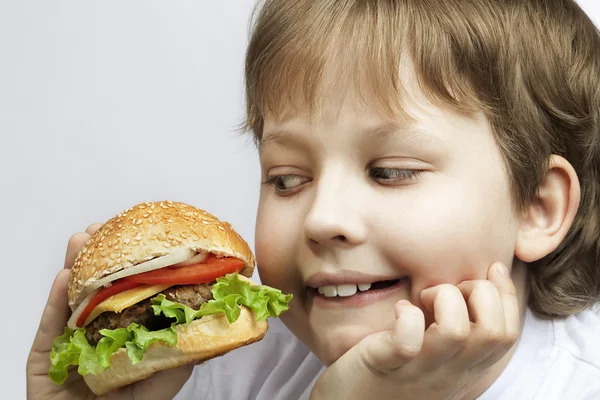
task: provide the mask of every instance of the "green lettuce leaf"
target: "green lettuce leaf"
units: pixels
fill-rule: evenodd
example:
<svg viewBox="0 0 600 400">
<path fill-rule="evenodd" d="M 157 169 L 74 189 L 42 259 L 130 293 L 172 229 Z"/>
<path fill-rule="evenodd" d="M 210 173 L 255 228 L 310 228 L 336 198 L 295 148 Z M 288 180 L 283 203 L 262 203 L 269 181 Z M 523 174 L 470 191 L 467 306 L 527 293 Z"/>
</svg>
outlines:
<svg viewBox="0 0 600 400">
<path fill-rule="evenodd" d="M 240 279 L 236 272 L 217 279 L 217 283 L 211 289 L 214 299 L 202 304 L 198 311 L 182 304 L 168 300 L 162 293 L 152 299 L 152 305 L 155 315 L 163 314 L 168 317 L 177 319 L 175 324 L 189 323 L 204 316 L 223 312 L 231 324 L 239 318 L 241 305 L 248 307 L 254 312 L 256 320 L 261 321 L 271 317 L 277 317 L 288 309 L 288 305 L 292 298 L 292 294 L 286 295 L 279 290 L 263 285 L 252 285 L 248 282 Z"/>
<path fill-rule="evenodd" d="M 155 342 L 160 340 L 170 345 L 175 346 L 177 343 L 177 335 L 173 327 L 168 328 L 156 331 L 149 331 L 146 327 L 133 323 L 128 326 L 127 330 L 133 334 L 134 338 L 125 344 L 127 351 L 127 353 L 133 364 L 137 364 L 141 361 L 145 352 L 150 345 Z"/>
<path fill-rule="evenodd" d="M 68 375 L 68 370 L 71 365 L 78 365 L 78 372 L 83 375 L 91 373 L 96 375 L 106 369 L 100 364 L 94 348 L 88 343 L 83 329 L 79 329 L 75 331 L 67 327 L 64 331 L 64 334 L 56 338 L 53 343 L 50 355 L 51 365 L 49 372 L 50 377 L 53 382 L 61 384 L 65 381 Z"/>
<path fill-rule="evenodd" d="M 63 334 L 54 340 L 50 356 L 51 364 L 49 375 L 52 381 L 60 385 L 66 380 L 70 365 L 78 365 L 78 371 L 81 375 L 92 374 L 97 375 L 110 366 L 110 358 L 113 353 L 123 347 L 127 348 L 127 353 L 133 364 L 140 362 L 146 350 L 154 341 L 161 340 L 171 345 L 176 345 L 177 337 L 172 327 L 156 331 L 149 331 L 144 327 L 133 323 L 126 328 L 120 328 L 112 330 L 104 329 L 100 331 L 103 337 L 95 348 L 89 344 L 85 336 L 85 331 L 81 328 L 74 331 L 66 327 Z"/>
<path fill-rule="evenodd" d="M 159 340 L 173 346 L 177 345 L 177 336 L 173 326 L 180 324 L 189 323 L 203 316 L 219 313 L 224 313 L 231 324 L 239 318 L 241 304 L 253 310 L 257 320 L 262 321 L 269 317 L 277 317 L 288 308 L 292 295 L 284 295 L 280 290 L 262 285 L 253 285 L 240 279 L 238 274 L 234 273 L 218 279 L 211 289 L 214 299 L 204 303 L 198 311 L 182 304 L 167 300 L 162 293 L 151 300 L 154 314 L 163 315 L 174 320 L 170 328 L 150 332 L 146 327 L 133 323 L 126 328 L 120 328 L 112 330 L 104 329 L 99 332 L 104 336 L 95 347 L 91 346 L 86 339 L 84 329 L 73 330 L 66 327 L 63 334 L 54 340 L 50 354 L 51 366 L 48 373 L 53 382 L 61 384 L 66 380 L 70 365 L 78 366 L 78 371 L 81 375 L 92 374 L 97 375 L 110 366 L 110 356 L 124 346 L 133 364 L 139 363 L 150 345 Z"/>
</svg>

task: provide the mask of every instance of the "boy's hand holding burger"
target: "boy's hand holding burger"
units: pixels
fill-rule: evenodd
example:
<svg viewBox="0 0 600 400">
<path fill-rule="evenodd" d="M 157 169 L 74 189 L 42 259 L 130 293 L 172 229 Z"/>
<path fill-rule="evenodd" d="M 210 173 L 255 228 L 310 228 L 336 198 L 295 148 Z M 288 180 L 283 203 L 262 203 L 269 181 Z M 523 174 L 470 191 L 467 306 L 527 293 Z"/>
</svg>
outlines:
<svg viewBox="0 0 600 400">
<path fill-rule="evenodd" d="M 172 398 L 189 378 L 195 364 L 262 339 L 268 327 L 266 319 L 286 310 L 291 297 L 276 289 L 253 284 L 249 279 L 255 267 L 254 257 L 246 242 L 226 223 L 203 211 L 182 203 L 158 202 L 137 205 L 100 226 L 91 226 L 86 232 L 74 235 L 69 242 L 64 269 L 60 271 L 53 285 L 27 364 L 27 390 L 29 399 L 66 398 L 82 398 L 109 393 L 109 398 Z"/>
</svg>

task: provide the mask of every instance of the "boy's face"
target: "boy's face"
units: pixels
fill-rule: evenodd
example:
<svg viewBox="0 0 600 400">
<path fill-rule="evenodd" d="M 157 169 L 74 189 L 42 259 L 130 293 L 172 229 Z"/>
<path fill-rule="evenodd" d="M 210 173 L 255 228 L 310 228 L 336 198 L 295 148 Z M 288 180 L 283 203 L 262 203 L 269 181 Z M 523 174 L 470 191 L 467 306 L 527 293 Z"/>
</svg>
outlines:
<svg viewBox="0 0 600 400">
<path fill-rule="evenodd" d="M 487 121 L 481 114 L 470 117 L 436 107 L 426 101 L 416 88 L 408 86 L 412 90 L 405 109 L 416 119 L 409 124 L 401 119 L 389 119 L 363 108 L 349 97 L 341 108 L 329 110 L 312 119 L 305 113 L 292 113 L 277 121 L 266 118 L 260 155 L 264 185 L 261 191 L 256 232 L 256 253 L 262 281 L 294 295 L 289 312 L 283 314 L 283 321 L 325 364 L 330 364 L 368 334 L 390 329 L 395 321 L 394 304 L 404 298 L 421 307 L 419 295 L 423 289 L 443 283 L 456 284 L 464 280 L 485 278 L 488 267 L 495 261 L 512 264 L 519 221 L 512 202 L 507 175 Z M 370 290 L 362 291 L 358 288 L 357 284 L 371 284 Z M 358 289 L 356 294 L 344 297 L 338 294 L 349 294 Z M 431 313 L 425 312 L 427 319 L 431 323 Z"/>
</svg>

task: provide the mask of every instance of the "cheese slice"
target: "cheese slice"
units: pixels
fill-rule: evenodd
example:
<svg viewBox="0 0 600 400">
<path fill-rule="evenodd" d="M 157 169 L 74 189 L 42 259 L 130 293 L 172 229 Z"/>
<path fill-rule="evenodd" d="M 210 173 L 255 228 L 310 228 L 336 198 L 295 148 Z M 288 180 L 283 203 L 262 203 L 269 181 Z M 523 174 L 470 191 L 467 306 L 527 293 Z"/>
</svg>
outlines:
<svg viewBox="0 0 600 400">
<path fill-rule="evenodd" d="M 119 313 L 125 309 L 169 288 L 173 284 L 163 284 L 161 285 L 146 285 L 121 292 L 106 299 L 94 308 L 86 320 L 84 326 L 88 324 L 102 313 L 107 312 L 112 312 Z"/>
</svg>

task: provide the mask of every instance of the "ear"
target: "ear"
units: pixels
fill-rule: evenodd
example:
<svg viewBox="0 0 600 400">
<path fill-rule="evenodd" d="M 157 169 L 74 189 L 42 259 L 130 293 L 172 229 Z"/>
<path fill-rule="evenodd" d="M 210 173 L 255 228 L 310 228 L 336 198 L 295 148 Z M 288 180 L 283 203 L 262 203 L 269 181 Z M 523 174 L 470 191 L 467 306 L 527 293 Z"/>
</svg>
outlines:
<svg viewBox="0 0 600 400">
<path fill-rule="evenodd" d="M 572 224 L 579 206 L 580 196 L 580 184 L 576 173 L 572 165 L 562 157 L 553 154 L 550 160 L 549 167 L 541 184 L 537 195 L 533 202 L 528 206 L 522 217 L 517 238 L 515 253 L 516 257 L 525 262 L 534 262 L 544 257 L 554 251 L 564 239 Z"/>
</svg>

